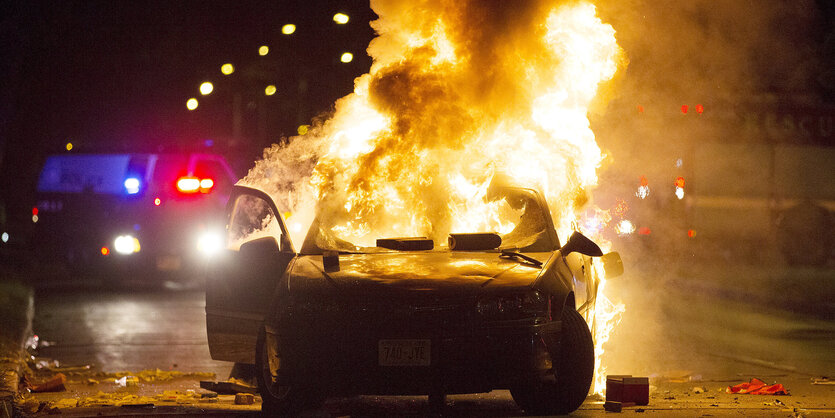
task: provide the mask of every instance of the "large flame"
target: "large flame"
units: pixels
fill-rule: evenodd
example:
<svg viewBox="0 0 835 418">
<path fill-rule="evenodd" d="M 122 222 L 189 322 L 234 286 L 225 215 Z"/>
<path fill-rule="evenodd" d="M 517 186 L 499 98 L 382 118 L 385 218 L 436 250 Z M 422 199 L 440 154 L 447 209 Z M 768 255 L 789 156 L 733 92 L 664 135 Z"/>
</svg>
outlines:
<svg viewBox="0 0 835 418">
<path fill-rule="evenodd" d="M 598 95 L 599 86 L 613 77 L 623 59 L 612 27 L 601 22 L 592 4 L 573 1 L 488 2 L 455 0 L 426 0 L 418 1 L 371 1 L 379 19 L 371 23 L 378 35 L 367 48 L 374 61 L 369 73 L 356 79 L 353 93 L 337 101 L 334 115 L 302 137 L 292 138 L 288 145 L 273 145 L 242 182 L 265 190 L 286 208 L 293 242 L 301 243 L 315 213 L 320 213 L 321 226 L 358 245 L 373 245 L 375 238 L 390 236 L 427 236 L 444 243 L 449 232 L 509 231 L 514 225 L 502 217 L 496 205 L 482 199 L 494 175 L 501 174 L 516 184 L 539 189 L 545 194 L 561 236 L 568 237 L 577 212 L 589 202 L 588 190 L 597 183 L 596 170 L 603 159 L 586 115 Z M 587 316 L 599 344 L 608 329 L 606 316 L 594 311 Z M 595 309 L 617 310 L 599 298 Z"/>
</svg>

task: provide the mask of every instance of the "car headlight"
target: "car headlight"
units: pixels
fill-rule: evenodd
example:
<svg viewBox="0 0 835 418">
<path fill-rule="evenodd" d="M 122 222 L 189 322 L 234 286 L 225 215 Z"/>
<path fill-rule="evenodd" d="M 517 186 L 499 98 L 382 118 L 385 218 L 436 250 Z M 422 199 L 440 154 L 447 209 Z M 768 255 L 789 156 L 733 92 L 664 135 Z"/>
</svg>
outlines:
<svg viewBox="0 0 835 418">
<path fill-rule="evenodd" d="M 210 230 L 202 232 L 198 237 L 197 242 L 197 248 L 200 253 L 206 256 L 211 256 L 216 254 L 223 248 L 224 242 L 223 235 L 219 232 Z"/>
<path fill-rule="evenodd" d="M 537 291 L 528 291 L 530 292 L 519 293 L 497 296 L 490 296 L 482 298 L 478 301 L 476 307 L 479 314 L 488 319 L 493 320 L 508 320 L 530 318 L 547 315 L 548 303 L 547 298 Z"/>
<path fill-rule="evenodd" d="M 115 239 L 114 244 L 114 249 L 117 253 L 121 254 L 126 255 L 139 252 L 141 247 L 140 246 L 139 240 L 131 235 L 120 235 Z"/>
</svg>

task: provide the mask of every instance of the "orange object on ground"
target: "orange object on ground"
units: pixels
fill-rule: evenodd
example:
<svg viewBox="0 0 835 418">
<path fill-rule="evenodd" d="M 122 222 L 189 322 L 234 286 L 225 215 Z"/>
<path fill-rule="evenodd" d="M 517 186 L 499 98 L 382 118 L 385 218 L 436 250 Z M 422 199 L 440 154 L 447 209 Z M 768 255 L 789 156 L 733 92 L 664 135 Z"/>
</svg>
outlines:
<svg viewBox="0 0 835 418">
<path fill-rule="evenodd" d="M 756 378 L 752 378 L 748 383 L 743 383 L 733 386 L 729 386 L 726 391 L 727 393 L 731 393 L 759 395 L 788 395 L 787 391 L 782 384 L 767 385 L 766 383 Z"/>
<path fill-rule="evenodd" d="M 65 391 L 66 376 L 62 373 L 58 373 L 49 380 L 45 382 L 38 385 L 35 385 L 30 388 L 31 392 L 54 392 Z"/>
</svg>

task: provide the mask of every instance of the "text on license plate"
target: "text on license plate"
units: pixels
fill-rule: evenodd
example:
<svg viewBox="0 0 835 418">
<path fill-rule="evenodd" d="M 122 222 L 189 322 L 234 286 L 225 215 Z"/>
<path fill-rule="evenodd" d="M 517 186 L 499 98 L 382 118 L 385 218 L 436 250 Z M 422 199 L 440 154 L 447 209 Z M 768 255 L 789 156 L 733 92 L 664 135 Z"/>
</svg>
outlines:
<svg viewBox="0 0 835 418">
<path fill-rule="evenodd" d="M 431 339 L 393 339 L 391 340 L 379 340 L 378 348 L 379 366 L 430 366 Z"/>
</svg>

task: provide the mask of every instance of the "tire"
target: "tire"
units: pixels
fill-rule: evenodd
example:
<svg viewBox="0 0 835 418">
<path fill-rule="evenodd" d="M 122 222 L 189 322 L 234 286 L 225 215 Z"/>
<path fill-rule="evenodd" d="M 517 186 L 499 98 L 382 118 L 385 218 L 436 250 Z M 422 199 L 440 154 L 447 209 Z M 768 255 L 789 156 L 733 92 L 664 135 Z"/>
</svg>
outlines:
<svg viewBox="0 0 835 418">
<path fill-rule="evenodd" d="M 594 371 L 594 346 L 591 334 L 582 316 L 572 308 L 565 306 L 561 314 L 562 330 L 558 347 L 548 347 L 553 366 L 552 372 L 544 378 L 534 382 L 524 383 L 512 388 L 511 393 L 517 404 L 529 414 L 538 415 L 559 415 L 571 413 L 580 407 L 586 398 L 590 389 Z"/>
<path fill-rule="evenodd" d="M 303 411 L 320 407 L 325 399 L 320 395 L 316 395 L 311 387 L 284 385 L 278 381 L 275 371 L 271 369 L 269 362 L 270 352 L 277 358 L 278 348 L 277 340 L 272 336 L 268 338 L 266 332 L 262 329 L 257 339 L 256 356 L 256 376 L 259 392 L 262 398 L 262 416 L 294 416 Z"/>
</svg>

